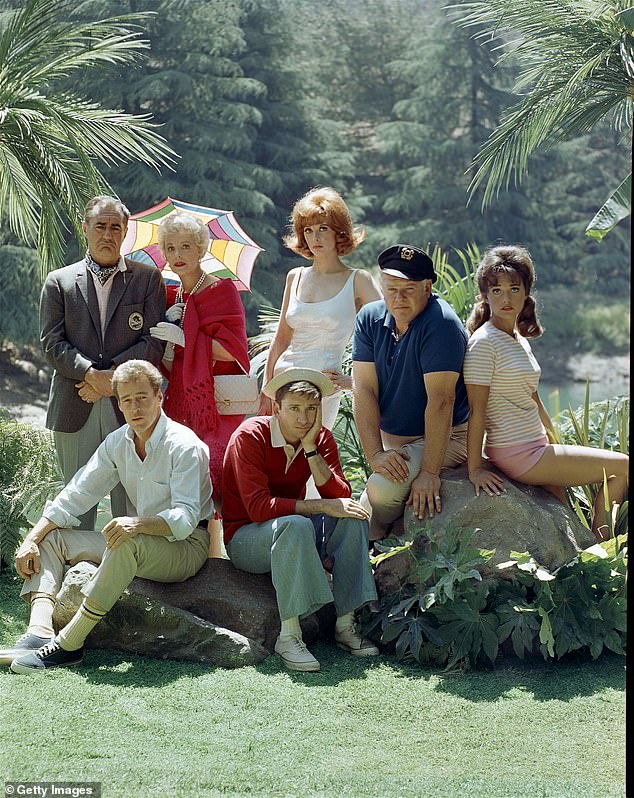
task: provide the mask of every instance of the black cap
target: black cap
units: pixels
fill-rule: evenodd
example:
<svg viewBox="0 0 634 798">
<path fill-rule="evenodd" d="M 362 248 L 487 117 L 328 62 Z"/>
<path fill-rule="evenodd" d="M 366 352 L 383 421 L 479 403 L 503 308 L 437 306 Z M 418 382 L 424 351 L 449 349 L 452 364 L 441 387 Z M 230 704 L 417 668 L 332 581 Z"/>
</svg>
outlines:
<svg viewBox="0 0 634 798">
<path fill-rule="evenodd" d="M 380 269 L 387 274 L 409 280 L 418 281 L 428 279 L 435 283 L 437 278 L 431 258 L 421 249 L 417 247 L 403 244 L 399 244 L 387 248 L 380 253 L 377 258 Z"/>
</svg>

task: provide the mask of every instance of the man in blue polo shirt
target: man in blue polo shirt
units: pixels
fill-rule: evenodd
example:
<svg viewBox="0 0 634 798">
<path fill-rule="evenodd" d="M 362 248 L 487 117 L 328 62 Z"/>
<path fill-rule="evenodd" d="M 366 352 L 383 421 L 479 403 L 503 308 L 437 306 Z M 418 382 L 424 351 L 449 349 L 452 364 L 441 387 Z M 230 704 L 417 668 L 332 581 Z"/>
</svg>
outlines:
<svg viewBox="0 0 634 798">
<path fill-rule="evenodd" d="M 412 504 L 414 513 L 422 519 L 427 511 L 430 517 L 442 511 L 440 470 L 444 467 L 454 467 L 466 461 L 468 402 L 462 375 L 462 367 L 467 341 L 465 329 L 452 308 L 432 291 L 432 284 L 437 278 L 430 257 L 418 247 L 395 244 L 378 255 L 384 300 L 366 304 L 357 316 L 353 345 L 354 416 L 366 456 L 373 471 L 361 500 L 371 511 L 370 540 L 385 537 L 392 522 L 402 515 L 405 504 Z"/>
</svg>

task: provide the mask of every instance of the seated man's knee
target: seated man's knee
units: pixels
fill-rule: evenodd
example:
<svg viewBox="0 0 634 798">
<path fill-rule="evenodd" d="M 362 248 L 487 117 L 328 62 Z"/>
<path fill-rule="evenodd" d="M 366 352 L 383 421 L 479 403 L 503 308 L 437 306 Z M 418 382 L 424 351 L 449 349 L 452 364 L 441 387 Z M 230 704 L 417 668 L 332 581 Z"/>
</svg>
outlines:
<svg viewBox="0 0 634 798">
<path fill-rule="evenodd" d="M 369 501 L 372 506 L 397 506 L 403 503 L 409 492 L 409 488 L 407 483 L 396 483 L 377 473 L 373 473 L 369 478 L 366 487 L 366 493 Z"/>
<path fill-rule="evenodd" d="M 294 514 L 276 519 L 276 532 L 274 540 L 274 545 L 281 541 L 297 546 L 308 544 L 313 545 L 315 540 L 315 532 L 313 524 L 310 518 L 302 515 Z"/>
</svg>

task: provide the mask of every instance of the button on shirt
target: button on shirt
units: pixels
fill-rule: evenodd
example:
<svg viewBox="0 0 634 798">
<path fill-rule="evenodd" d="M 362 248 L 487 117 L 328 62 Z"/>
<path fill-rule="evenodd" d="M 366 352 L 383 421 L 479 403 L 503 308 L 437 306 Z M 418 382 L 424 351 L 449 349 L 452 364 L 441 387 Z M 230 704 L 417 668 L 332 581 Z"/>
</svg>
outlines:
<svg viewBox="0 0 634 798">
<path fill-rule="evenodd" d="M 86 464 L 52 502 L 48 502 L 42 515 L 61 528 L 78 526 L 80 522 L 77 517 L 98 503 L 120 480 L 134 508 L 131 514 L 141 517 L 158 516 L 164 519 L 172 532 L 167 540 L 179 540 L 187 538 L 202 520 L 213 516 L 208 448 L 190 429 L 173 421 L 162 412 L 157 424 L 146 444 L 145 460 L 140 459 L 135 449 L 133 432 L 127 424 L 109 434 Z"/>
</svg>

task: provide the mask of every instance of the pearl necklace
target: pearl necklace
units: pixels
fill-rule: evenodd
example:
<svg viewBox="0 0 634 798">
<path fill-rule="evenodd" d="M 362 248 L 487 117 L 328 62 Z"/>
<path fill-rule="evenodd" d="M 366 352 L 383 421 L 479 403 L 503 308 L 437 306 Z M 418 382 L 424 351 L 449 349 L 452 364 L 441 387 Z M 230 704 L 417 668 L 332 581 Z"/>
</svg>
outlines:
<svg viewBox="0 0 634 798">
<path fill-rule="evenodd" d="M 203 271 L 200 277 L 189 294 L 189 298 L 185 301 L 182 315 L 179 324 L 181 328 L 183 328 L 186 311 L 189 300 L 200 288 L 204 282 L 207 276 L 207 273 Z M 184 291 L 182 282 L 176 292 L 175 303 L 179 303 L 183 301 L 183 293 Z"/>
<path fill-rule="evenodd" d="M 180 328 L 183 329 L 184 321 L 185 316 L 189 299 L 198 291 L 204 282 L 207 276 L 207 273 L 203 271 L 198 281 L 197 281 L 184 304 L 183 312 L 179 321 Z M 167 342 L 164 354 L 164 361 L 171 364 L 174 358 L 174 353 L 175 345 L 171 342 Z M 183 287 L 182 283 L 178 287 L 175 299 L 175 304 L 183 302 Z"/>
</svg>

